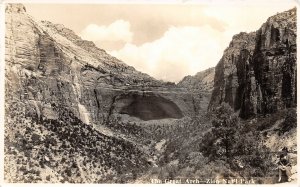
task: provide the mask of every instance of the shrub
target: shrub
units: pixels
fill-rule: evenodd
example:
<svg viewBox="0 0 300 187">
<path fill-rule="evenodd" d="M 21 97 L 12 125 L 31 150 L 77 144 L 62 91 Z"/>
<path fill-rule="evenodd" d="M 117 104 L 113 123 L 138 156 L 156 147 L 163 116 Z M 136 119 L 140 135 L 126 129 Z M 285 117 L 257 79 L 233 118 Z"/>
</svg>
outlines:
<svg viewBox="0 0 300 187">
<path fill-rule="evenodd" d="M 19 169 L 19 170 L 24 172 L 24 171 L 28 170 L 26 168 L 26 166 L 22 165 Z"/>
<path fill-rule="evenodd" d="M 297 127 L 297 117 L 296 110 L 294 109 L 289 109 L 286 114 L 286 116 L 283 123 L 281 124 L 279 132 L 279 135 L 289 131 L 292 129 Z"/>
<path fill-rule="evenodd" d="M 35 133 L 33 133 L 31 137 L 31 139 L 34 143 L 39 144 L 41 140 L 41 136 Z"/>
<path fill-rule="evenodd" d="M 69 168 L 65 170 L 66 175 L 69 177 L 71 177 L 72 174 L 71 169 L 70 170 Z"/>
</svg>

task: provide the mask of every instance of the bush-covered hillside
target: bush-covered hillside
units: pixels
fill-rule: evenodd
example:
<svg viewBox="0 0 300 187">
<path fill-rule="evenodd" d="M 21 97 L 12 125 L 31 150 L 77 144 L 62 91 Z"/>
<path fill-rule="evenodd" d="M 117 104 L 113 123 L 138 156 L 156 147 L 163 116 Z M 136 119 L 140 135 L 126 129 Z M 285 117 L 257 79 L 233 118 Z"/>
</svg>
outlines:
<svg viewBox="0 0 300 187">
<path fill-rule="evenodd" d="M 277 183 L 278 177 L 277 163 L 280 152 L 283 147 L 289 147 L 292 166 L 292 173 L 295 177 L 297 164 L 295 148 L 296 148 L 296 119 L 295 109 L 288 109 L 272 115 L 263 116 L 247 120 L 240 120 L 228 104 L 224 103 L 210 114 L 211 118 L 205 122 L 195 124 L 181 130 L 180 133 L 171 133 L 173 134 L 164 145 L 164 151 L 160 156 L 158 160 L 158 166 L 151 168 L 146 177 L 140 180 L 148 180 L 152 178 L 165 179 L 178 179 L 195 178 L 206 179 L 210 178 L 215 179 L 229 179 L 240 178 L 249 180 L 253 178 L 255 183 Z"/>
<path fill-rule="evenodd" d="M 83 123 L 70 112 L 61 108 L 59 120 L 43 119 L 39 119 L 25 116 L 22 110 L 23 106 L 19 102 L 15 102 L 5 109 L 7 114 L 5 129 L 5 179 L 9 182 L 63 182 L 80 183 L 85 182 L 92 183 L 115 182 L 133 182 L 137 176 L 149 167 L 146 155 L 135 145 L 127 141 L 104 135 L 100 133 L 92 127 Z"/>
</svg>

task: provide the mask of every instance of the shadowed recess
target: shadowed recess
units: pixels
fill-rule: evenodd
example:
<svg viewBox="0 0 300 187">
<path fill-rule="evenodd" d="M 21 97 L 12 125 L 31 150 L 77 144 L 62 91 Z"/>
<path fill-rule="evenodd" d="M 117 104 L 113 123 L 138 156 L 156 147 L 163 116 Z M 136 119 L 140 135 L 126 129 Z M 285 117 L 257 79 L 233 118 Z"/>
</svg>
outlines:
<svg viewBox="0 0 300 187">
<path fill-rule="evenodd" d="M 177 105 L 173 102 L 162 97 L 156 96 L 145 96 L 137 95 L 132 98 L 126 98 L 132 100 L 129 104 L 121 108 L 120 113 L 121 114 L 128 114 L 128 115 L 136 117 L 146 121 L 149 120 L 161 119 L 170 118 L 174 118 L 178 119 L 183 117 L 183 115 L 181 111 Z"/>
</svg>

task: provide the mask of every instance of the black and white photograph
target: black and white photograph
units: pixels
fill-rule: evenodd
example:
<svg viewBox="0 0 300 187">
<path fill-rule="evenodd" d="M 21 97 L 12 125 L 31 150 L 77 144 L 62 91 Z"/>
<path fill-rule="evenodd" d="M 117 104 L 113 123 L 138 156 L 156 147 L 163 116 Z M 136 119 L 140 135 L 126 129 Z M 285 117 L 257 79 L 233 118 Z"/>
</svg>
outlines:
<svg viewBox="0 0 300 187">
<path fill-rule="evenodd" d="M 1 185 L 37 183 L 64 184 L 169 184 L 256 184 L 299 185 L 297 163 L 297 13 L 299 2 L 294 0 L 230 0 L 224 1 L 208 0 L 102 1 L 20 1 L 0 1 L 2 9 L 1 58 L 2 96 L 3 123 L 1 129 L 3 145 L 1 157 Z"/>
</svg>

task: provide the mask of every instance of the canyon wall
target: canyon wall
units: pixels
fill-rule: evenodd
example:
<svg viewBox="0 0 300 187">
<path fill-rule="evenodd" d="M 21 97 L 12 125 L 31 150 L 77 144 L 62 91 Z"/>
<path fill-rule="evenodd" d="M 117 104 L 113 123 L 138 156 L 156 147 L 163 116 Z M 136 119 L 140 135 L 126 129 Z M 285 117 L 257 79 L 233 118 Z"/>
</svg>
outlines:
<svg viewBox="0 0 300 187">
<path fill-rule="evenodd" d="M 15 100 L 26 103 L 26 114 L 30 116 L 34 116 L 38 118 L 47 118 L 56 119 L 60 108 L 66 108 L 72 112 L 85 123 L 90 124 L 101 124 L 113 114 L 123 114 L 128 106 L 143 99 L 148 100 L 153 97 L 160 98 L 171 105 L 156 105 L 149 102 L 143 102 L 144 107 L 157 108 L 159 112 L 168 110 L 176 113 L 172 114 L 157 116 L 157 114 L 149 114 L 149 116 L 156 116 L 152 119 L 169 118 L 180 118 L 184 116 L 192 116 L 197 114 L 197 109 L 201 103 L 195 103 L 194 95 L 174 84 L 166 83 L 155 79 L 146 74 L 137 71 L 116 58 L 111 56 L 102 49 L 96 47 L 93 42 L 83 40 L 71 30 L 59 24 L 54 24 L 47 21 L 37 21 L 27 14 L 24 5 L 8 5 L 6 9 L 6 32 L 5 39 L 6 43 L 5 47 L 6 67 L 6 103 Z M 135 117 L 141 117 L 142 115 L 131 112 L 126 112 Z M 141 120 L 150 120 L 153 118 L 143 118 L 142 116 Z M 122 98 L 127 97 L 126 103 Z M 156 111 L 146 111 L 150 113 Z M 121 105 L 124 109 L 120 108 Z"/>
<path fill-rule="evenodd" d="M 223 56 L 217 65 L 214 81 L 214 87 L 208 110 L 212 110 L 223 102 L 227 102 L 233 107 L 235 111 L 239 111 L 242 118 L 248 118 L 259 114 L 263 114 L 273 113 L 282 109 L 296 106 L 296 8 L 280 13 L 269 18 L 261 27 L 258 31 L 250 33 L 241 33 L 234 36 L 229 46 L 224 52 Z"/>
</svg>

